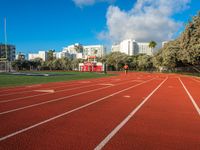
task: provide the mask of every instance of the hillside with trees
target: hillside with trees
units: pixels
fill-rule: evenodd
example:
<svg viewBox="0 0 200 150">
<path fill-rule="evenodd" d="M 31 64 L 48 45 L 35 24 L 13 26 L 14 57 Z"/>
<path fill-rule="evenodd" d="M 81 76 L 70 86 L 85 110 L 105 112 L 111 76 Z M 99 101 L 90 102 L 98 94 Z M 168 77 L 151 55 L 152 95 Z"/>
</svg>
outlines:
<svg viewBox="0 0 200 150">
<path fill-rule="evenodd" d="M 154 57 L 154 66 L 157 68 L 161 67 L 165 67 L 172 70 L 176 68 L 177 67 L 199 66 L 200 64 L 200 11 L 197 15 L 192 18 L 192 21 L 189 21 L 181 35 L 175 40 L 168 43 L 161 49 L 159 51 Z"/>
</svg>

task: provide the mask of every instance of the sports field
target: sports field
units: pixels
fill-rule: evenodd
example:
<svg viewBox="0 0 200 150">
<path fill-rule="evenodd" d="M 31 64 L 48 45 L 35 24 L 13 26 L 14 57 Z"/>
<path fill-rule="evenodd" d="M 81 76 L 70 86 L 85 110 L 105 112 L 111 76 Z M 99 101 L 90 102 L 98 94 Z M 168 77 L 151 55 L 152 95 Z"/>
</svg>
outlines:
<svg viewBox="0 0 200 150">
<path fill-rule="evenodd" d="M 171 74 L 147 73 L 129 73 L 125 75 L 119 72 L 119 76 L 115 76 L 104 78 L 71 81 L 55 82 L 51 83 L 30 85 L 11 88 L 0 88 L 0 149 L 5 150 L 17 149 L 22 150 L 32 149 L 37 150 L 42 149 L 53 150 L 62 149 L 73 150 L 94 149 L 98 150 L 102 149 L 111 150 L 142 150 L 146 149 L 151 150 L 160 149 L 181 150 L 200 150 L 200 78 Z"/>
</svg>

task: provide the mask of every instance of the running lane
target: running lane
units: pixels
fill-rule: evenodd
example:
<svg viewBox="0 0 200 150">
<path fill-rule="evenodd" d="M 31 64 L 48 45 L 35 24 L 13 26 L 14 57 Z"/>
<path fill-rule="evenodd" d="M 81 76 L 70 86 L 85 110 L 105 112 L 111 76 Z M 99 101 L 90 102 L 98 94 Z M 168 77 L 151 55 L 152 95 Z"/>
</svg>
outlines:
<svg viewBox="0 0 200 150">
<path fill-rule="evenodd" d="M 0 135 L 3 136 L 10 133 L 26 127 L 36 123 L 52 117 L 63 113 L 64 112 L 69 111 L 76 108 L 94 101 L 108 96 L 112 96 L 114 92 L 115 93 L 121 90 L 123 90 L 131 87 L 132 86 L 138 86 L 141 84 L 148 84 L 145 82 L 149 82 L 156 79 L 145 79 L 148 81 L 140 82 L 132 82 L 128 83 L 128 82 L 115 85 L 110 87 L 106 86 L 100 89 L 93 89 L 92 92 L 87 92 L 89 90 L 85 89 L 85 91 L 87 91 L 82 93 L 78 91 L 77 90 L 75 95 L 69 95 L 65 97 L 66 96 L 56 99 L 52 99 L 52 97 L 49 97 L 49 101 L 47 98 L 44 102 L 38 103 L 31 105 L 26 106 L 26 108 L 22 107 L 13 110 L 14 109 L 6 109 L 10 112 L 3 113 L 3 115 L 1 111 L 0 118 L 1 123 L 0 126 Z"/>
<path fill-rule="evenodd" d="M 2 147 L 2 148 L 13 149 L 11 148 L 22 149 L 26 149 L 28 146 L 28 149 L 49 149 L 50 146 L 52 150 L 53 149 L 93 149 L 99 141 L 113 129 L 118 123 L 150 93 L 156 87 L 165 79 L 160 77 L 160 79 L 156 79 L 136 87 L 131 88 L 130 84 L 128 84 L 128 90 L 124 90 L 121 86 L 122 92 L 116 94 L 117 90 L 115 89 L 109 97 L 104 98 L 97 102 L 82 108 L 75 111 L 71 113 L 55 119 L 45 122 L 38 126 L 33 126 L 28 130 L 11 137 L 0 142 Z M 78 100 L 79 99 L 74 99 L 74 102 Z M 95 99 L 91 99 L 93 103 Z M 55 104 L 55 108 L 59 104 Z M 56 110 L 59 111 L 60 107 Z M 15 144 L 9 144 L 13 142 Z M 68 107 L 65 108 L 67 111 Z M 101 92 L 106 92 L 105 90 Z"/>
<path fill-rule="evenodd" d="M 143 77 L 143 79 L 141 80 L 136 80 L 132 77 L 128 80 L 120 79 L 119 81 L 101 82 L 96 83 L 87 85 L 83 85 L 81 86 L 68 88 L 58 91 L 56 91 L 52 93 L 42 93 L 37 95 L 33 95 L 26 97 L 20 97 L 12 99 L 9 99 L 4 101 L 0 101 L 1 105 L 0 106 L 0 114 L 5 111 L 8 110 L 15 109 L 28 106 L 31 105 L 33 105 L 47 101 L 53 100 L 56 99 L 62 99 L 66 97 L 70 97 L 70 95 L 80 95 L 88 93 L 95 92 L 95 91 L 99 93 L 98 90 L 105 89 L 106 89 L 112 86 L 117 86 L 119 87 L 114 87 L 114 89 L 120 88 L 127 84 L 137 83 L 144 81 L 148 77 Z M 148 78 L 150 78 L 149 76 Z"/>
<path fill-rule="evenodd" d="M 147 149 L 150 150 L 160 149 L 175 150 L 200 150 L 200 117 L 190 100 L 182 86 L 178 78 L 174 77 L 169 78 L 151 98 L 145 103 L 139 111 L 135 113 L 133 117 L 113 136 L 103 148 L 107 150 L 112 150 L 116 149 L 121 150 L 127 149 L 134 150 L 132 149 L 141 150 Z"/>
<path fill-rule="evenodd" d="M 95 79 L 97 80 L 92 79 L 88 80 L 72 81 L 68 82 L 58 82 L 46 84 L 43 84 L 31 85 L 24 87 L 15 87 L 17 88 L 10 90 L 5 91 L 7 92 L 2 92 L 0 89 L 0 102 L 3 101 L 16 98 L 31 96 L 36 95 L 41 93 L 40 90 L 47 90 L 60 91 L 67 88 L 74 87 L 94 85 L 95 83 L 99 83 L 104 82 L 111 80 L 112 79 L 106 78 L 102 78 L 100 79 Z"/>
<path fill-rule="evenodd" d="M 188 91 L 197 105 L 197 109 L 200 109 L 200 81 L 192 77 L 180 77 L 180 79 L 182 82 L 183 86 L 185 86 L 185 87 Z M 186 94 L 187 96 L 187 93 Z M 200 113 L 199 114 L 200 116 Z"/>
</svg>

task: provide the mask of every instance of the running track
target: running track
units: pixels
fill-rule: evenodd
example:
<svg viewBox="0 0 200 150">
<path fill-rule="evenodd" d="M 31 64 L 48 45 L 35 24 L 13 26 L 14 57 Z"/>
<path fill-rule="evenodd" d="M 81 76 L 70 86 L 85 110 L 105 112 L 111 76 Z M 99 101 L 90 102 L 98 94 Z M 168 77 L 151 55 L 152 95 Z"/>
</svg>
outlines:
<svg viewBox="0 0 200 150">
<path fill-rule="evenodd" d="M 11 88 L 0 88 L 0 150 L 7 150 L 48 149 L 57 150 L 57 149 L 76 150 L 94 149 L 97 150 L 103 149 L 110 150 L 124 150 L 128 149 L 143 150 L 167 149 L 174 150 L 200 150 L 200 79 L 198 78 L 171 74 L 129 73 L 128 75 L 120 74 L 117 76 L 107 78 L 93 79 L 65 82 L 61 82 Z"/>
</svg>

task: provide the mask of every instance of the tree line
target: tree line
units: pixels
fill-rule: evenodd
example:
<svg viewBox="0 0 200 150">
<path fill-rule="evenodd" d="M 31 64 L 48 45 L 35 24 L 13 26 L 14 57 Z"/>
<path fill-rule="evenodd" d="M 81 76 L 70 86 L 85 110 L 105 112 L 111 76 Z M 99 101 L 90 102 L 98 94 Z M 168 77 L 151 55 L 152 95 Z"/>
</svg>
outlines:
<svg viewBox="0 0 200 150">
<path fill-rule="evenodd" d="M 32 60 L 16 60 L 12 62 L 12 68 L 18 71 L 23 70 L 51 70 L 49 71 L 56 70 L 63 70 L 68 71 L 73 70 L 77 70 L 78 68 L 79 63 L 83 62 L 83 60 L 79 59 L 72 59 L 65 57 L 67 58 L 56 59 L 44 61 L 40 58 L 36 58 Z"/>
</svg>

